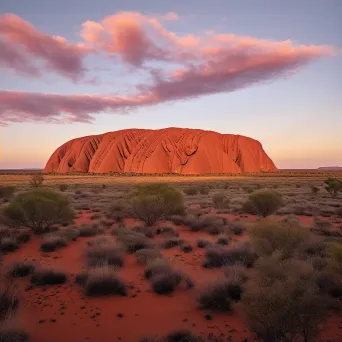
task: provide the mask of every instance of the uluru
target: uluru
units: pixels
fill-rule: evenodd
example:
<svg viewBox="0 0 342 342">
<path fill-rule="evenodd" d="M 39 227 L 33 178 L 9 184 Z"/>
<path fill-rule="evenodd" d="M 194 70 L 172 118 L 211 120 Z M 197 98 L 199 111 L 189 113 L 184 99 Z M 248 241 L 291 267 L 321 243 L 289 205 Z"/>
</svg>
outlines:
<svg viewBox="0 0 342 342">
<path fill-rule="evenodd" d="M 221 134 L 217 132 L 197 129 L 173 128 L 157 129 L 159 130 L 145 129 L 128 129 L 77 138 L 69 141 L 60 146 L 50 157 L 43 172 L 50 173 L 66 173 L 70 172 L 97 173 L 142 173 L 207 174 L 273 171 L 277 170 L 276 166 L 263 149 L 259 141 L 245 136 L 229 134 Z"/>
</svg>

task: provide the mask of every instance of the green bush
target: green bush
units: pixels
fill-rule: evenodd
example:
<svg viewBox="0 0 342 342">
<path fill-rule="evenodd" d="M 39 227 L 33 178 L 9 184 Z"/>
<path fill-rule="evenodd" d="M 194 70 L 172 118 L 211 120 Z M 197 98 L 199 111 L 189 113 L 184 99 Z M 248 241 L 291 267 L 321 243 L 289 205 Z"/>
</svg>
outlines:
<svg viewBox="0 0 342 342">
<path fill-rule="evenodd" d="M 283 202 L 281 194 L 274 190 L 268 189 L 261 189 L 254 191 L 249 195 L 249 200 L 243 205 L 243 210 L 249 213 L 259 215 L 263 217 L 269 216 L 282 206 L 283 206 Z"/>
<path fill-rule="evenodd" d="M 247 281 L 242 299 L 243 307 L 251 329 L 261 341 L 271 342 L 276 341 L 312 341 L 319 331 L 319 325 L 325 321 L 326 313 L 326 298 L 319 294 L 319 290 L 315 282 L 315 273 L 310 263 L 294 259 L 290 259 L 282 261 L 278 257 L 263 258 L 256 264 L 254 276 Z"/>
<path fill-rule="evenodd" d="M 339 192 L 342 191 L 342 180 L 338 180 L 340 179 L 330 177 L 324 181 L 325 185 L 325 188 L 328 193 L 331 194 L 332 197 L 337 197 Z"/>
<path fill-rule="evenodd" d="M 25 226 L 31 228 L 35 233 L 39 234 L 47 231 L 52 225 L 61 224 L 65 222 L 71 222 L 74 217 L 74 212 L 67 197 L 59 193 L 46 189 L 35 189 L 19 194 L 3 209 L 3 215 L 10 225 L 17 226 Z"/>
<path fill-rule="evenodd" d="M 215 208 L 220 209 L 225 209 L 229 207 L 229 199 L 225 193 L 224 192 L 220 192 L 213 195 L 212 200 L 215 207 Z"/>
<path fill-rule="evenodd" d="M 184 199 L 182 193 L 168 184 L 161 184 L 157 183 L 155 184 L 141 185 L 135 188 L 134 194 L 131 201 L 133 213 L 134 213 L 136 217 L 145 222 L 147 226 L 151 226 L 159 219 L 166 218 L 175 215 L 184 215 Z"/>
<path fill-rule="evenodd" d="M 310 233 L 301 226 L 285 222 L 267 221 L 262 221 L 254 225 L 250 232 L 252 244 L 256 253 L 260 256 L 269 256 L 277 251 L 281 252 L 283 258 L 288 258 L 293 256 L 300 247 L 302 245 L 309 239 Z"/>
<path fill-rule="evenodd" d="M 13 186 L 0 186 L 0 200 L 1 198 L 4 199 L 6 201 L 8 201 L 13 195 L 15 191 L 15 187 Z"/>
</svg>

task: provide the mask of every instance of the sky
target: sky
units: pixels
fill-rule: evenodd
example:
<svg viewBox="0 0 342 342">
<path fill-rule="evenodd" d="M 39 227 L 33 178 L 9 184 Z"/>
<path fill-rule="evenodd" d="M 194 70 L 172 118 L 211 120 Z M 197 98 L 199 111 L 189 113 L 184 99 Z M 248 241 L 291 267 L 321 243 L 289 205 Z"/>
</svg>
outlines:
<svg viewBox="0 0 342 342">
<path fill-rule="evenodd" d="M 0 0 L 0 169 L 17 168 L 43 168 L 49 157 L 58 146 L 73 138 L 129 128 L 146 128 L 187 127 L 248 136 L 259 140 L 278 168 L 309 168 L 342 165 L 342 0 L 257 0 L 175 0 L 171 1 L 111 0 Z"/>
</svg>

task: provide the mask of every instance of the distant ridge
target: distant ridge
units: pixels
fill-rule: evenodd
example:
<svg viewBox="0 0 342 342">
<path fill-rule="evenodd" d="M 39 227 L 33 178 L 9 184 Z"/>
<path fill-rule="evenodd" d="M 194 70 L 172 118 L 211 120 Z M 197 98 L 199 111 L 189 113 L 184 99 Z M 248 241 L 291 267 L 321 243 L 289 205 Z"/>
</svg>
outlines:
<svg viewBox="0 0 342 342">
<path fill-rule="evenodd" d="M 325 167 L 319 167 L 318 170 L 323 170 L 336 171 L 340 171 L 338 170 L 342 171 L 342 167 L 340 166 L 329 166 Z"/>
</svg>

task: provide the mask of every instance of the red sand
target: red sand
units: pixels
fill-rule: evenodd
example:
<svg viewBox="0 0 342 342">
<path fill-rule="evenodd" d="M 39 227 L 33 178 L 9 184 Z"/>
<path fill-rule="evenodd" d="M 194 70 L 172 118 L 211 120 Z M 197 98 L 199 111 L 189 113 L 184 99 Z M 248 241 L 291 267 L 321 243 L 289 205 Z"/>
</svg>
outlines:
<svg viewBox="0 0 342 342">
<path fill-rule="evenodd" d="M 89 238 L 81 238 L 58 251 L 46 254 L 39 251 L 39 237 L 35 237 L 28 244 L 24 245 L 17 251 L 6 256 L 6 263 L 16 260 L 37 260 L 41 265 L 64 269 L 70 274 L 69 282 L 60 286 L 49 286 L 30 289 L 27 278 L 21 281 L 22 297 L 20 313 L 22 328 L 28 332 L 33 342 L 54 341 L 102 341 L 107 342 L 115 340 L 130 341 L 137 341 L 144 337 L 162 336 L 176 329 L 186 329 L 198 334 L 207 334 L 211 333 L 227 337 L 231 336 L 232 341 L 242 341 L 246 338 L 250 341 L 255 341 L 253 334 L 249 331 L 238 306 L 234 307 L 231 314 L 223 314 L 211 313 L 214 319 L 210 321 L 203 318 L 207 312 L 198 309 L 196 298 L 199 289 L 206 283 L 222 274 L 222 270 L 216 269 L 206 269 L 201 266 L 204 249 L 195 248 L 193 252 L 186 254 L 175 248 L 163 251 L 164 256 L 169 258 L 174 267 L 183 269 L 194 281 L 196 285 L 195 289 L 187 290 L 179 289 L 170 296 L 163 296 L 153 293 L 149 282 L 143 278 L 143 267 L 137 264 L 134 255 L 126 255 L 124 267 L 118 272 L 127 284 L 132 284 L 135 288 L 130 288 L 128 297 L 115 296 L 99 298 L 88 298 L 83 296 L 81 287 L 74 283 L 74 274 L 82 270 L 84 261 L 83 252 Z M 342 318 L 338 316 L 333 316 L 328 319 L 321 337 L 321 341 L 342 341 Z M 195 233 L 184 231 L 185 227 L 177 226 L 176 228 L 183 238 L 195 245 L 195 241 L 199 238 L 212 239 L 211 235 L 201 232 Z M 90 222 L 91 213 L 85 213 L 77 220 L 77 224 Z M 122 314 L 123 318 L 117 317 L 118 313 Z"/>
</svg>

